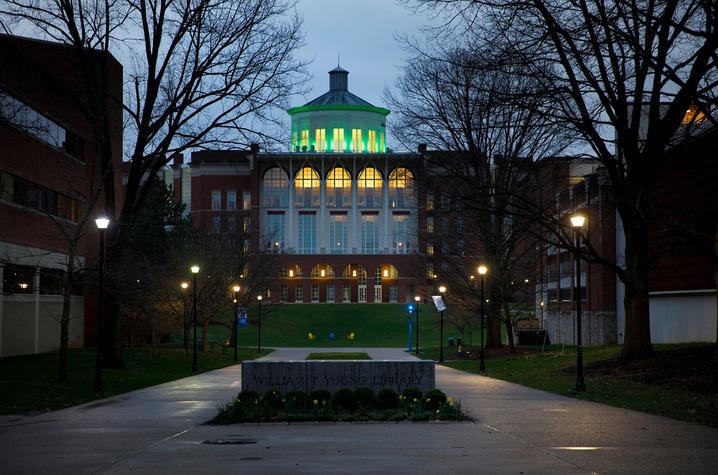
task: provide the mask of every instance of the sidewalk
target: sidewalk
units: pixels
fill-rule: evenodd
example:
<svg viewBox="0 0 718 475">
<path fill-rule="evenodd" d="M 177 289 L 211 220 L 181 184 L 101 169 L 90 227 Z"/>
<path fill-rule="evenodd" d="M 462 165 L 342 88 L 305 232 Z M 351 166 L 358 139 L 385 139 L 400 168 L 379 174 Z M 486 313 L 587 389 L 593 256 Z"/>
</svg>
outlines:
<svg viewBox="0 0 718 475">
<path fill-rule="evenodd" d="M 476 419 L 476 423 L 301 424 L 209 426 L 201 424 L 215 415 L 217 405 L 230 400 L 238 394 L 241 369 L 239 365 L 36 417 L 8 416 L 0 418 L 0 473 L 398 473 L 698 473 L 715 473 L 718 466 L 718 430 L 706 427 L 572 399 L 440 366 L 436 367 L 437 386 L 462 403 L 463 410 Z M 368 352 L 374 359 L 404 359 L 412 357 L 400 349 L 349 349 Z M 263 359 L 302 359 L 309 353 L 323 350 L 282 348 Z M 202 440 L 224 438 L 243 443 L 233 445 L 203 445 Z"/>
</svg>

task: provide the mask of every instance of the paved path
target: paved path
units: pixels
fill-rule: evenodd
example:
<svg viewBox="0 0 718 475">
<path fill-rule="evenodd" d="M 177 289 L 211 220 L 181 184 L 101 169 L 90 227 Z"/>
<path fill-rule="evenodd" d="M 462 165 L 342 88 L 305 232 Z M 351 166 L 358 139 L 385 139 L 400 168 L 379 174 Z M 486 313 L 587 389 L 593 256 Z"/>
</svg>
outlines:
<svg viewBox="0 0 718 475">
<path fill-rule="evenodd" d="M 474 423 L 321 424 L 203 426 L 216 412 L 216 405 L 233 398 L 239 390 L 241 369 L 238 365 L 76 407 L 33 417 L 0 416 L 0 473 L 298 473 L 652 473 L 718 473 L 718 430 L 706 427 L 572 399 L 488 378 L 437 366 L 437 386 L 461 402 L 464 410 L 478 420 Z M 351 350 L 368 352 L 374 359 L 402 359 L 412 357 L 401 350 L 381 349 Z M 279 349 L 264 359 L 302 359 L 314 349 Z M 237 445 L 207 445 L 202 440 L 234 437 L 248 443 Z"/>
</svg>

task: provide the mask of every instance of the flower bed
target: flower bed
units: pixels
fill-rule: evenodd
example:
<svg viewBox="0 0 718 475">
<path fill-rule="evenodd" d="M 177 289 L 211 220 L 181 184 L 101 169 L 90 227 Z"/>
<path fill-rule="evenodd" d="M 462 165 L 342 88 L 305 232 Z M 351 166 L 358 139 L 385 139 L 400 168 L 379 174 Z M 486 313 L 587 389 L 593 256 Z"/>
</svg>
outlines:
<svg viewBox="0 0 718 475">
<path fill-rule="evenodd" d="M 275 390 L 271 390 L 262 395 L 250 390 L 241 391 L 235 400 L 219 407 L 217 416 L 210 422 L 219 424 L 254 422 L 347 421 L 393 421 L 470 420 L 461 412 L 460 403 L 447 396 L 439 389 L 433 389 L 424 394 L 417 388 L 413 387 L 405 390 L 400 394 L 389 388 L 382 389 L 375 395 L 369 388 L 341 388 L 332 395 L 328 390 L 318 389 L 309 394 L 303 391 L 293 391 L 283 394 Z"/>
</svg>

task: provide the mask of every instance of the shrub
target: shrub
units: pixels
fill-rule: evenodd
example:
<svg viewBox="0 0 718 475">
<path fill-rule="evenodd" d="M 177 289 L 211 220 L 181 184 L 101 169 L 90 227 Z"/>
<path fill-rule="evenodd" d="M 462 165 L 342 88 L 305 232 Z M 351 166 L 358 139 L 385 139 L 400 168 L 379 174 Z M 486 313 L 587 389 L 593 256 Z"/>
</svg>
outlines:
<svg viewBox="0 0 718 475">
<path fill-rule="evenodd" d="M 396 409 L 399 404 L 399 397 L 396 391 L 390 388 L 385 388 L 380 390 L 376 397 L 376 401 L 379 408 L 384 410 L 389 409 Z"/>
<path fill-rule="evenodd" d="M 284 408 L 284 403 L 282 399 L 282 395 L 278 391 L 274 390 L 268 390 L 262 398 L 262 404 L 266 409 L 271 410 L 278 410 Z"/>
<path fill-rule="evenodd" d="M 358 403 L 362 408 L 367 409 L 371 409 L 374 405 L 375 401 L 375 397 L 373 391 L 366 387 L 358 387 L 354 392 L 355 397 Z"/>
<path fill-rule="evenodd" d="M 446 402 L 447 398 L 445 394 L 441 390 L 437 389 L 432 389 L 426 392 L 425 407 L 426 409 L 432 411 L 436 411 Z"/>
<path fill-rule="evenodd" d="M 309 395 L 304 391 L 294 390 L 287 393 L 285 397 L 286 401 L 286 406 L 288 410 L 297 411 L 304 411 L 308 409 L 310 400 Z"/>
<path fill-rule="evenodd" d="M 243 390 L 238 394 L 237 398 L 237 402 L 243 405 L 251 404 L 250 405 L 259 403 L 260 398 L 259 394 L 255 391 L 251 390 Z"/>
<path fill-rule="evenodd" d="M 328 390 L 324 389 L 315 389 L 310 395 L 310 400 L 313 405 L 321 407 L 327 404 L 331 399 L 331 394 Z"/>
<path fill-rule="evenodd" d="M 354 411 L 357 409 L 358 405 L 356 398 L 353 391 L 349 388 L 339 388 L 335 393 L 332 398 L 332 404 L 334 408 L 347 411 Z"/>
<path fill-rule="evenodd" d="M 405 401 L 409 404 L 413 404 L 417 403 L 422 400 L 423 394 L 421 390 L 416 387 L 409 387 L 402 392 L 402 396 Z"/>
</svg>

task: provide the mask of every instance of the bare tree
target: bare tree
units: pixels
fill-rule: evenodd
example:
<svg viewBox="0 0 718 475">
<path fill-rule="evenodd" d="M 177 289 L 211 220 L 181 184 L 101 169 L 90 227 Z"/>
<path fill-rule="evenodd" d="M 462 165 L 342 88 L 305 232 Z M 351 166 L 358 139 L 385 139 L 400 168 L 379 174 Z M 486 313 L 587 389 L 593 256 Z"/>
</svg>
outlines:
<svg viewBox="0 0 718 475">
<path fill-rule="evenodd" d="M 284 111 L 291 97 L 306 81 L 305 64 L 293 56 L 301 41 L 301 23 L 291 0 L 94 0 L 80 3 L 70 0 L 7 0 L 1 12 L 4 17 L 29 22 L 44 36 L 75 46 L 88 97 L 87 118 L 93 129 L 97 146 L 93 157 L 101 163 L 105 197 L 105 208 L 115 224 L 108 233 L 107 267 L 120 263 L 130 237 L 133 223 L 146 198 L 143 180 L 154 178 L 172 155 L 194 148 L 247 145 L 253 142 L 276 142 L 270 134 L 258 131 L 268 123 L 278 123 L 277 111 Z M 94 49 L 109 52 L 129 63 L 124 107 L 127 120 L 126 152 L 129 162 L 123 195 L 117 192 L 114 184 L 119 182 L 118 157 L 112 157 L 110 126 L 107 122 L 102 94 L 107 94 L 107 75 L 84 59 Z M 118 341 L 119 317 L 116 305 L 108 305 L 105 345 L 108 366 L 120 366 L 122 362 Z"/>
</svg>

